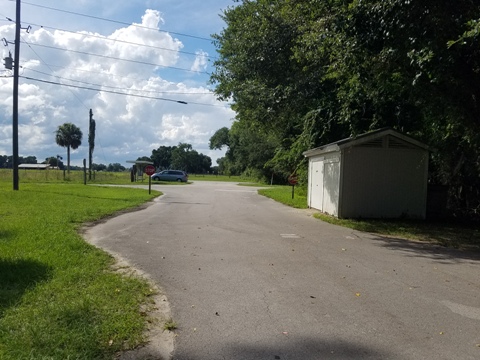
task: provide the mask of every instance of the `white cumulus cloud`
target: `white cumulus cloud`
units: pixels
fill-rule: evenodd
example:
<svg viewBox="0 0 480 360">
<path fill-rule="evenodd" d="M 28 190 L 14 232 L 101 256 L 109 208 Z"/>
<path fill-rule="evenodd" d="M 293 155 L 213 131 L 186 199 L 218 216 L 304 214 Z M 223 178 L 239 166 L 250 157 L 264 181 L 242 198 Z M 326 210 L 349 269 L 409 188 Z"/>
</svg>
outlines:
<svg viewBox="0 0 480 360">
<path fill-rule="evenodd" d="M 182 142 L 191 143 L 194 149 L 212 157 L 213 164 L 222 153 L 208 150 L 208 141 L 215 131 L 224 126 L 229 127 L 234 114 L 226 103 L 219 103 L 207 87 L 208 52 L 201 50 L 190 50 L 178 36 L 162 29 L 167 22 L 169 12 L 162 9 L 145 9 L 142 16 L 131 20 L 130 24 L 116 24 L 116 28 L 107 32 L 93 26 L 71 31 L 65 23 L 60 26 L 51 25 L 43 27 L 33 26 L 29 33 L 22 32 L 19 97 L 19 152 L 21 156 L 36 156 L 39 162 L 50 156 L 62 155 L 67 151 L 55 144 L 54 133 L 57 127 L 66 122 L 71 122 L 80 127 L 84 135 L 82 145 L 72 155 L 72 164 L 81 165 L 83 159 L 88 157 L 88 135 L 89 109 L 93 111 L 96 122 L 96 144 L 93 162 L 106 164 L 118 162 L 127 166 L 126 161 L 143 156 L 150 156 L 152 151 L 162 145 L 171 146 Z M 2 70 L 0 80 L 0 155 L 11 155 L 12 92 L 13 80 L 10 72 Z M 8 22 L 0 23 L 0 38 L 13 39 L 15 26 Z M 14 50 L 13 44 L 1 50 L 4 57 Z M 43 18 L 34 19 L 34 13 L 30 13 L 30 19 L 41 25 Z M 8 1 L 0 0 L 0 6 Z"/>
</svg>

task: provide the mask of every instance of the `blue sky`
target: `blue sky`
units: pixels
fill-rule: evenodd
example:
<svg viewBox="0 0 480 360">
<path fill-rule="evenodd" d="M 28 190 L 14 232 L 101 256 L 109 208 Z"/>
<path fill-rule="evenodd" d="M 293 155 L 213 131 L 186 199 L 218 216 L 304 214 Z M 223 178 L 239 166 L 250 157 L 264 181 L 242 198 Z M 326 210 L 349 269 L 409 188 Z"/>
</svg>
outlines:
<svg viewBox="0 0 480 360">
<path fill-rule="evenodd" d="M 211 157 L 214 164 L 225 151 L 210 151 L 208 141 L 215 131 L 224 126 L 230 127 L 235 115 L 227 103 L 217 101 L 208 82 L 216 52 L 210 40 L 210 34 L 221 32 L 225 24 L 220 17 L 222 10 L 234 5 L 233 0 L 205 0 L 198 2 L 183 0 L 119 0 L 79 0 L 75 1 L 31 0 L 22 2 L 22 27 L 32 26 L 30 32 L 22 31 L 21 40 L 19 104 L 19 155 L 24 156 L 36 156 L 39 163 L 49 156 L 64 155 L 67 151 L 54 143 L 54 131 L 61 124 L 72 121 L 85 133 L 82 145 L 72 153 L 72 164 L 79 166 L 88 155 L 88 112 L 92 108 L 97 125 L 94 163 L 120 163 L 127 167 L 126 161 L 142 156 L 150 156 L 152 151 L 162 145 L 172 146 L 182 142 L 190 143 L 195 150 Z M 0 155 L 12 155 L 12 76 L 1 66 L 0 74 Z M 13 42 L 15 24 L 6 18 L 15 19 L 15 1 L 0 0 L 0 37 Z M 2 59 L 14 50 L 13 44 L 1 48 Z M 130 96 L 114 94 L 127 92 Z M 186 101 L 186 106 L 175 101 Z"/>
</svg>

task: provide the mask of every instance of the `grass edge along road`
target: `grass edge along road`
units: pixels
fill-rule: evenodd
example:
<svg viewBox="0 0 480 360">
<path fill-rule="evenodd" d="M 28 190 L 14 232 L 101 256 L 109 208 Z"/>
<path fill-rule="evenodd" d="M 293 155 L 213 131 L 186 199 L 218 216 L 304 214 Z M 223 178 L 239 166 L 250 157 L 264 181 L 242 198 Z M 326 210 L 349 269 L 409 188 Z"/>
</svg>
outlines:
<svg viewBox="0 0 480 360">
<path fill-rule="evenodd" d="M 452 221 L 432 221 L 397 219 L 341 219 L 319 212 L 313 215 L 318 219 L 336 225 L 353 229 L 359 231 L 402 239 L 425 242 L 439 245 L 451 248 L 467 250 L 480 251 L 480 230 L 477 224 L 468 224 Z M 268 188 L 259 190 L 259 194 L 269 197 L 276 201 L 292 207 L 303 209 L 307 209 L 307 192 L 305 188 L 296 187 L 293 200 L 291 186 L 275 186 Z"/>
<path fill-rule="evenodd" d="M 148 307 L 154 292 L 146 281 L 130 275 L 116 273 L 111 267 L 116 261 L 103 251 L 85 242 L 78 231 L 81 225 L 129 208 L 135 208 L 161 193 L 153 191 L 150 196 L 147 191 L 129 188 L 86 186 L 75 184 L 22 184 L 21 191 L 10 191 L 10 184 L 2 182 L 0 186 L 2 200 L 0 204 L 0 322 L 0 358 L 4 360 L 33 359 L 111 359 L 117 352 L 133 348 L 144 342 L 144 331 L 146 327 L 145 313 L 141 309 Z"/>
</svg>

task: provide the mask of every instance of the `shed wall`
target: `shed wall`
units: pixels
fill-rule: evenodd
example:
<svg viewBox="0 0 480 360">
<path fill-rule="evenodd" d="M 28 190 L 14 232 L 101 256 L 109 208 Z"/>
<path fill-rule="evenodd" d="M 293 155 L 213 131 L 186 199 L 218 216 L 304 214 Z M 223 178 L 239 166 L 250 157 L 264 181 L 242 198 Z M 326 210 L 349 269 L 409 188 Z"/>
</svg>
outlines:
<svg viewBox="0 0 480 360">
<path fill-rule="evenodd" d="M 428 152 L 422 149 L 369 148 L 365 147 L 351 147 L 344 150 L 344 158 L 341 212 L 338 217 L 351 218 L 397 218 L 403 216 L 418 218 L 425 218 L 427 174 L 428 168 Z"/>
<path fill-rule="evenodd" d="M 308 201 L 309 207 L 314 208 L 326 213 L 336 216 L 338 216 L 339 197 L 340 185 L 340 152 L 336 152 L 310 158 L 309 165 L 309 178 Z"/>
</svg>

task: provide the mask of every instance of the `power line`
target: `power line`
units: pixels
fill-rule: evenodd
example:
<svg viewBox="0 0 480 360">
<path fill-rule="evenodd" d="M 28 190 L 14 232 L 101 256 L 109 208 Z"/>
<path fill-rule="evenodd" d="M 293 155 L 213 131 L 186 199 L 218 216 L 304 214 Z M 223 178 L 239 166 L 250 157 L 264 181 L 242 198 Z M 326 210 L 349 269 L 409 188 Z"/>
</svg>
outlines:
<svg viewBox="0 0 480 360">
<path fill-rule="evenodd" d="M 66 13 L 83 17 L 104 21 L 118 24 L 130 26 L 134 26 L 140 28 L 151 30 L 168 33 L 176 35 L 202 40 L 209 41 L 213 41 L 213 38 L 208 38 L 187 34 L 174 32 L 165 30 L 161 30 L 157 28 L 152 28 L 141 25 L 124 22 L 116 20 L 108 19 L 91 15 L 74 12 L 46 6 L 27 2 L 23 1 L 23 4 L 55 11 Z"/>
<path fill-rule="evenodd" d="M 213 93 L 209 92 L 188 92 L 166 91 L 159 91 L 147 90 L 116 87 L 107 85 L 90 83 L 84 81 L 67 78 L 55 75 L 50 74 L 40 71 L 24 67 L 23 70 L 27 70 L 44 75 L 53 77 L 58 79 L 63 80 L 74 82 L 97 87 L 114 89 L 118 90 L 129 91 L 135 91 L 148 93 L 161 94 L 189 95 L 209 95 Z"/>
<path fill-rule="evenodd" d="M 173 102 L 181 104 L 190 104 L 206 106 L 218 107 L 220 105 L 191 102 L 186 102 L 184 101 L 165 98 L 148 96 L 135 94 L 129 94 L 122 92 L 113 91 L 93 88 L 88 87 L 65 84 L 56 82 L 33 78 L 24 76 L 18 76 L 24 79 L 54 85 L 64 86 L 67 87 L 81 89 L 85 90 L 102 92 L 120 95 L 135 97 L 155 100 L 159 100 Z"/>
<path fill-rule="evenodd" d="M 135 80 L 141 80 L 148 81 L 148 79 L 141 79 L 138 77 L 128 77 L 121 75 L 113 74 L 109 72 L 103 71 L 95 71 L 76 68 L 67 67 L 45 63 L 44 65 L 48 67 L 53 74 L 52 67 L 61 69 L 87 73 L 103 75 L 107 75 L 111 77 L 126 79 Z M 165 91 L 160 91 L 156 93 L 167 93 L 185 95 L 207 95 L 211 93 L 210 91 L 206 93 L 204 92 L 190 92 L 186 93 L 171 91 L 173 92 Z M 41 74 L 54 77 L 61 78 L 61 77 L 51 74 L 46 73 L 36 70 L 24 67 L 22 69 L 29 70 L 35 72 L 41 73 Z M 65 80 L 69 80 L 75 82 L 76 80 L 65 78 Z M 109 86 L 102 85 L 102 86 L 109 87 Z"/>
<path fill-rule="evenodd" d="M 91 56 L 104 58 L 108 59 L 117 60 L 145 65 L 165 68 L 202 74 L 210 75 L 210 73 L 203 71 L 197 71 L 189 69 L 175 67 L 158 64 L 137 60 L 125 59 L 104 55 L 99 54 L 95 54 L 81 51 L 72 50 L 45 45 L 39 44 L 31 44 L 29 45 L 36 46 L 51 49 L 59 50 L 78 54 Z"/>
<path fill-rule="evenodd" d="M 40 60 L 42 63 L 48 67 L 48 65 L 43 59 L 31 46 L 31 44 L 30 44 L 23 39 L 23 36 L 22 38 L 23 42 L 27 44 L 27 45 L 32 51 Z M 88 108 L 83 102 L 74 92 L 70 90 L 73 95 L 79 102 L 82 106 L 83 105 L 87 110 Z M 52 73 L 54 71 L 50 68 L 49 68 Z"/>
<path fill-rule="evenodd" d="M 115 94 L 142 98 L 158 100 L 173 102 L 184 104 L 188 104 L 187 103 L 183 101 L 164 98 L 157 97 L 153 97 L 142 95 L 134 94 L 130 94 L 119 92 L 107 90 L 93 88 L 81 86 L 65 84 L 60 83 L 56 82 L 39 79 L 23 76 L 19 76 L 22 78 L 29 80 L 36 81 L 53 85 L 58 85 L 67 87 L 80 89 L 94 91 L 98 91 L 102 92 Z"/>
<path fill-rule="evenodd" d="M 25 21 L 25 23 L 42 28 L 61 31 L 73 34 L 80 35 L 88 37 L 96 38 L 108 41 L 118 42 L 133 45 L 151 48 L 154 49 L 169 51 L 179 53 L 196 56 L 201 55 L 202 57 L 216 59 L 216 57 L 208 55 L 203 55 L 196 53 L 179 50 L 172 49 L 150 45 L 133 42 L 118 39 L 114 39 L 103 36 L 85 33 L 81 33 L 64 29 L 56 28 Z"/>
</svg>

